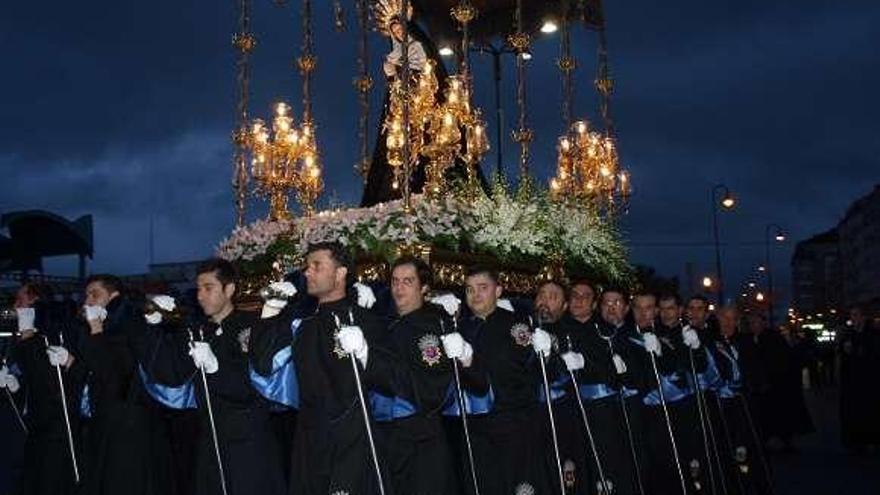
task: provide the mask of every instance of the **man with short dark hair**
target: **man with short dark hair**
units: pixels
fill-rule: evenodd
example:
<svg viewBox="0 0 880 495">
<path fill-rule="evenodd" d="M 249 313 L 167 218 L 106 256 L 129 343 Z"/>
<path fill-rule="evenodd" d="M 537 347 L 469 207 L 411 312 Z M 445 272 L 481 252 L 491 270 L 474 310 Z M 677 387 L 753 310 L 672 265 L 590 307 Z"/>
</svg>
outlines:
<svg viewBox="0 0 880 495">
<path fill-rule="evenodd" d="M 719 373 L 714 389 L 720 428 L 716 429 L 716 442 L 721 453 L 722 461 L 729 487 L 743 493 L 765 494 L 772 493 L 772 487 L 768 480 L 770 475 L 765 469 L 768 460 L 764 458 L 757 434 L 751 411 L 748 370 L 757 358 L 753 342 L 738 331 L 740 315 L 737 307 L 730 305 L 718 309 L 719 335 L 707 347 L 712 354 Z"/>
<path fill-rule="evenodd" d="M 575 493 L 589 492 L 590 485 L 586 460 L 584 456 L 587 446 L 584 441 L 583 427 L 577 406 L 576 395 L 569 385 L 570 377 L 565 365 L 554 355 L 548 359 L 548 370 L 556 429 L 566 490 Z M 559 353 L 564 353 L 574 346 L 571 333 L 575 330 L 567 323 L 568 297 L 569 289 L 561 282 L 554 280 L 548 280 L 539 284 L 535 300 L 535 310 L 540 327 L 551 334 Z M 551 433 L 547 420 L 542 425 L 545 432 L 545 449 L 550 467 L 556 469 Z M 540 395 L 542 401 L 546 400 L 543 391 Z"/>
<path fill-rule="evenodd" d="M 87 375 L 82 401 L 88 404 L 88 423 L 89 439 L 83 464 L 87 467 L 84 478 L 84 492 L 91 494 L 113 493 L 160 494 L 172 490 L 173 478 L 170 460 L 170 447 L 159 407 L 147 393 L 138 371 L 139 349 L 146 330 L 141 301 L 134 300 L 127 295 L 119 277 L 107 274 L 95 274 L 86 280 L 83 312 L 87 325 L 86 333 L 80 340 L 79 347 L 81 362 Z M 65 361 L 66 347 L 50 348 L 50 360 Z M 141 480 L 134 485 L 133 480 Z"/>
<path fill-rule="evenodd" d="M 0 388 L 5 388 L 20 401 L 19 410 L 28 429 L 24 447 L 23 466 L 16 493 L 27 495 L 73 494 L 76 489 L 57 372 L 61 372 L 65 385 L 65 400 L 69 408 L 72 431 L 78 459 L 82 463 L 82 438 L 79 434 L 80 418 L 75 408 L 82 386 L 84 371 L 81 361 L 69 353 L 57 369 L 47 356 L 47 342 L 52 344 L 52 349 L 57 349 L 61 335 L 69 346 L 74 343 L 77 329 L 56 317 L 50 302 L 49 288 L 40 283 L 26 282 L 18 290 L 14 304 L 16 312 L 18 331 L 4 362 L 0 366 Z"/>
<path fill-rule="evenodd" d="M 597 305 L 597 294 L 593 284 L 585 279 L 581 279 L 572 283 L 569 290 L 568 307 L 568 314 L 575 320 L 581 323 L 585 323 L 593 318 Z"/>
<path fill-rule="evenodd" d="M 278 441 L 274 438 L 270 420 L 270 402 L 257 391 L 250 378 L 249 363 L 253 335 L 258 321 L 254 314 L 238 310 L 234 303 L 237 287 L 237 273 L 233 264 L 223 259 L 210 259 L 197 268 L 197 299 L 205 318 L 184 335 L 167 336 L 164 342 L 152 346 L 154 356 L 149 371 L 155 380 L 175 386 L 189 382 L 194 386 L 201 418 L 196 458 L 195 488 L 197 495 L 218 495 L 223 493 L 204 388 L 198 375 L 205 372 L 228 495 L 238 495 L 249 493 L 282 494 L 285 490 Z"/>
<path fill-rule="evenodd" d="M 364 389 L 375 389 L 393 395 L 394 385 L 395 357 L 386 349 L 387 333 L 385 322 L 356 303 L 357 295 L 349 293 L 349 285 L 355 274 L 350 254 L 338 243 L 311 244 L 307 250 L 305 271 L 308 295 L 317 299 L 318 309 L 311 317 L 299 318 L 286 311 L 265 322 L 253 343 L 252 362 L 256 371 L 267 377 L 273 372 L 273 358 L 280 350 L 291 348 L 299 393 L 299 409 L 292 455 L 292 466 L 289 494 L 325 494 L 344 493 L 370 495 L 378 493 L 378 481 L 375 475 L 350 356 L 356 359 Z"/>
<path fill-rule="evenodd" d="M 547 477 L 542 424 L 547 421 L 546 414 L 539 406 L 536 395 L 541 381 L 536 354 L 532 346 L 532 333 L 528 323 L 518 320 L 514 313 L 497 306 L 503 290 L 493 269 L 483 266 L 474 266 L 469 269 L 466 276 L 466 302 L 473 316 L 462 321 L 462 333 L 467 341 L 471 343 L 485 370 L 494 395 L 493 409 L 489 414 L 470 417 L 471 433 L 481 492 L 485 495 L 508 495 L 516 493 L 552 493 Z"/>
<path fill-rule="evenodd" d="M 646 464 L 644 444 L 643 408 L 641 393 L 645 387 L 648 370 L 644 368 L 643 354 L 644 350 L 639 343 L 641 338 L 627 318 L 630 309 L 628 292 L 624 288 L 611 286 L 605 289 L 599 299 L 599 318 L 592 328 L 604 352 L 604 362 L 608 363 L 607 386 L 601 387 L 595 398 L 590 398 L 591 405 L 597 412 L 608 419 L 609 428 L 598 428 L 597 442 L 601 447 L 600 456 L 606 467 L 606 475 L 613 486 L 615 493 L 637 494 L 647 489 Z"/>
<path fill-rule="evenodd" d="M 656 493 L 677 493 L 681 491 L 681 481 L 678 474 L 680 469 L 689 491 L 697 492 L 715 488 L 710 486 L 709 470 L 715 467 L 710 466 L 702 435 L 704 431 L 708 442 L 708 426 L 702 422 L 706 413 L 700 414 L 702 403 L 698 405 L 693 372 L 701 373 L 706 370 L 705 352 L 702 348 L 696 330 L 681 325 L 682 310 L 679 297 L 675 294 L 664 294 L 658 298 L 652 294 L 644 294 L 636 297 L 636 308 L 644 307 L 652 314 L 648 321 L 637 317 L 637 326 L 642 332 L 647 352 L 652 352 L 659 378 L 652 373 L 644 400 L 652 463 L 652 482 Z M 670 428 L 674 437 L 680 464 L 676 467 L 671 447 Z M 656 343 L 652 349 L 647 345 L 649 333 Z M 652 357 L 645 354 L 648 367 Z M 670 425 L 665 419 L 668 410 Z M 699 351 L 697 359 L 693 357 L 695 351 Z M 662 408 L 665 400 L 666 411 Z M 660 317 L 656 323 L 658 313 Z"/>
<path fill-rule="evenodd" d="M 425 303 L 432 279 L 431 269 L 419 258 L 405 256 L 395 261 L 392 266 L 390 283 L 397 314 L 389 328 L 389 348 L 396 355 L 401 379 L 395 383 L 394 397 L 375 392 L 371 393 L 374 414 L 386 456 L 382 457 L 390 475 L 388 483 L 393 493 L 415 493 L 427 495 L 449 495 L 458 493 L 454 476 L 455 469 L 441 420 L 441 412 L 449 405 L 454 385 L 450 358 L 458 360 L 463 386 L 467 391 L 479 396 L 487 395 L 488 387 L 484 374 L 472 372 L 475 355 L 472 347 L 455 329 L 450 315 L 441 307 Z"/>
</svg>

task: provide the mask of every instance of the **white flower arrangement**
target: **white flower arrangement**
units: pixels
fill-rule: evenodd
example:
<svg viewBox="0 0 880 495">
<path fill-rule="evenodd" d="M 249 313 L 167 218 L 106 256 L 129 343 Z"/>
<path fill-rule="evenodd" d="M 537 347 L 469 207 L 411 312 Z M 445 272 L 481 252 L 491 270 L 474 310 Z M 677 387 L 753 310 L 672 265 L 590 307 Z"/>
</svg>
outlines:
<svg viewBox="0 0 880 495">
<path fill-rule="evenodd" d="M 436 200 L 428 200 L 421 196 L 413 196 L 411 214 L 405 215 L 402 200 L 392 201 L 367 208 L 338 209 L 321 211 L 313 216 L 278 222 L 263 220 L 235 229 L 216 249 L 219 257 L 242 264 L 259 264 L 267 269 L 284 257 L 290 260 L 301 256 L 312 242 L 338 242 L 355 250 L 388 257 L 400 243 L 424 242 L 437 247 L 456 251 L 466 245 L 475 252 L 491 254 L 503 262 L 543 259 L 560 256 L 571 265 L 587 267 L 607 278 L 619 280 L 629 272 L 625 249 L 613 227 L 593 209 L 551 202 L 540 196 L 524 199 L 508 193 L 504 187 L 496 186 L 491 197 L 481 195 L 476 199 L 467 202 L 452 195 Z"/>
</svg>

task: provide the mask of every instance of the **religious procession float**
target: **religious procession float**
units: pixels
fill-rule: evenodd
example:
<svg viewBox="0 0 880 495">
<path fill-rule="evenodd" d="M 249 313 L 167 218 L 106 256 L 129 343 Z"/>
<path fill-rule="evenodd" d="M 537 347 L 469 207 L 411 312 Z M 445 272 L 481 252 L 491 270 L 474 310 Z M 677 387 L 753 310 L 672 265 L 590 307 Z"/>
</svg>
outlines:
<svg viewBox="0 0 880 495">
<path fill-rule="evenodd" d="M 434 270 L 436 288 L 461 287 L 468 264 L 494 265 L 508 291 L 528 294 L 541 279 L 585 276 L 602 283 L 627 284 L 633 274 L 616 226 L 630 192 L 629 176 L 620 164 L 609 104 L 613 90 L 601 0 L 334 0 L 331 4 L 335 31 L 349 30 L 349 16 L 356 20 L 354 95 L 359 107 L 356 174 L 364 185 L 360 206 L 315 208 L 323 189 L 323 176 L 331 164 L 322 163 L 321 140 L 312 107 L 313 77 L 322 66 L 315 46 L 313 0 L 301 0 L 301 49 L 296 61 L 303 89 L 299 120 L 289 103 L 275 102 L 271 119 L 250 118 L 250 66 L 258 43 L 252 28 L 252 0 L 238 0 L 238 27 L 232 39 L 236 51 L 237 101 L 234 133 L 233 182 L 236 201 L 236 228 L 217 247 L 218 256 L 237 263 L 251 292 L 299 267 L 309 242 L 337 241 L 350 248 L 358 261 L 357 276 L 363 282 L 386 280 L 390 260 L 404 253 L 423 257 Z M 530 176 L 530 150 L 534 137 L 528 113 L 526 84 L 533 39 L 542 33 L 558 32 L 559 56 L 556 61 L 562 85 L 561 117 L 562 131 L 556 142 L 556 175 L 545 185 Z M 517 125 L 508 130 L 500 117 L 488 124 L 484 112 L 473 104 L 474 82 L 471 55 L 477 53 L 495 56 L 495 115 L 501 117 L 500 57 L 509 53 L 514 61 Z M 598 63 L 594 81 L 599 107 L 594 121 L 574 116 L 575 71 L 579 68 L 572 41 L 576 28 L 586 32 Z M 376 34 L 386 37 L 390 50 L 381 62 L 382 85 L 374 82 L 381 64 L 369 64 L 369 43 Z M 516 175 L 503 172 L 503 140 L 508 136 L 517 144 Z M 268 201 L 268 218 L 245 223 L 252 197 Z M 369 122 L 374 93 L 381 85 L 383 92 L 379 122 Z M 482 160 L 494 146 L 497 163 L 493 174 L 483 174 Z M 370 129 L 377 129 L 374 146 L 370 141 Z"/>
</svg>

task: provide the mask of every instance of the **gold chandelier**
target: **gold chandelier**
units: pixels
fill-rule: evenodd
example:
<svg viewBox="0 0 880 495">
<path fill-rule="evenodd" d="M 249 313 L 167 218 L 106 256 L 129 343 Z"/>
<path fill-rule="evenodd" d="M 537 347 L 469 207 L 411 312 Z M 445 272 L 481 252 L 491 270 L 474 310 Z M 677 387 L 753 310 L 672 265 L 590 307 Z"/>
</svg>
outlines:
<svg viewBox="0 0 880 495">
<path fill-rule="evenodd" d="M 322 177 L 314 131 L 314 124 L 310 121 L 305 121 L 297 128 L 290 107 L 287 103 L 281 102 L 275 105 L 275 115 L 270 129 L 262 119 L 254 119 L 247 140 L 247 148 L 251 154 L 251 174 L 255 183 L 257 193 L 269 198 L 271 219 L 278 220 L 289 219 L 288 197 L 291 192 L 295 192 L 305 215 L 313 214 L 315 202 L 323 187 Z"/>
<path fill-rule="evenodd" d="M 557 148 L 558 156 L 556 176 L 551 180 L 550 187 L 551 197 L 556 200 L 573 201 L 583 203 L 592 202 L 604 207 L 613 206 L 618 198 L 627 198 L 630 192 L 629 178 L 627 172 L 621 170 L 615 142 L 612 136 L 591 129 L 587 120 L 581 120 L 572 124 L 570 131 L 559 138 Z"/>
</svg>

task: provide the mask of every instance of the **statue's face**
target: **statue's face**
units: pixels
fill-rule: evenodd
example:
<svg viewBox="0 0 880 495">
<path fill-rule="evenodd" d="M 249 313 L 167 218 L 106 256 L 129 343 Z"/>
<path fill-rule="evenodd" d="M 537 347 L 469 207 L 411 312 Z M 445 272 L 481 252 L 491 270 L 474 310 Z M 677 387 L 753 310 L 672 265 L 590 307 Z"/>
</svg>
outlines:
<svg viewBox="0 0 880 495">
<path fill-rule="evenodd" d="M 398 22 L 394 22 L 391 26 L 391 32 L 395 39 L 402 42 L 404 38 L 404 28 L 402 24 Z"/>
</svg>

